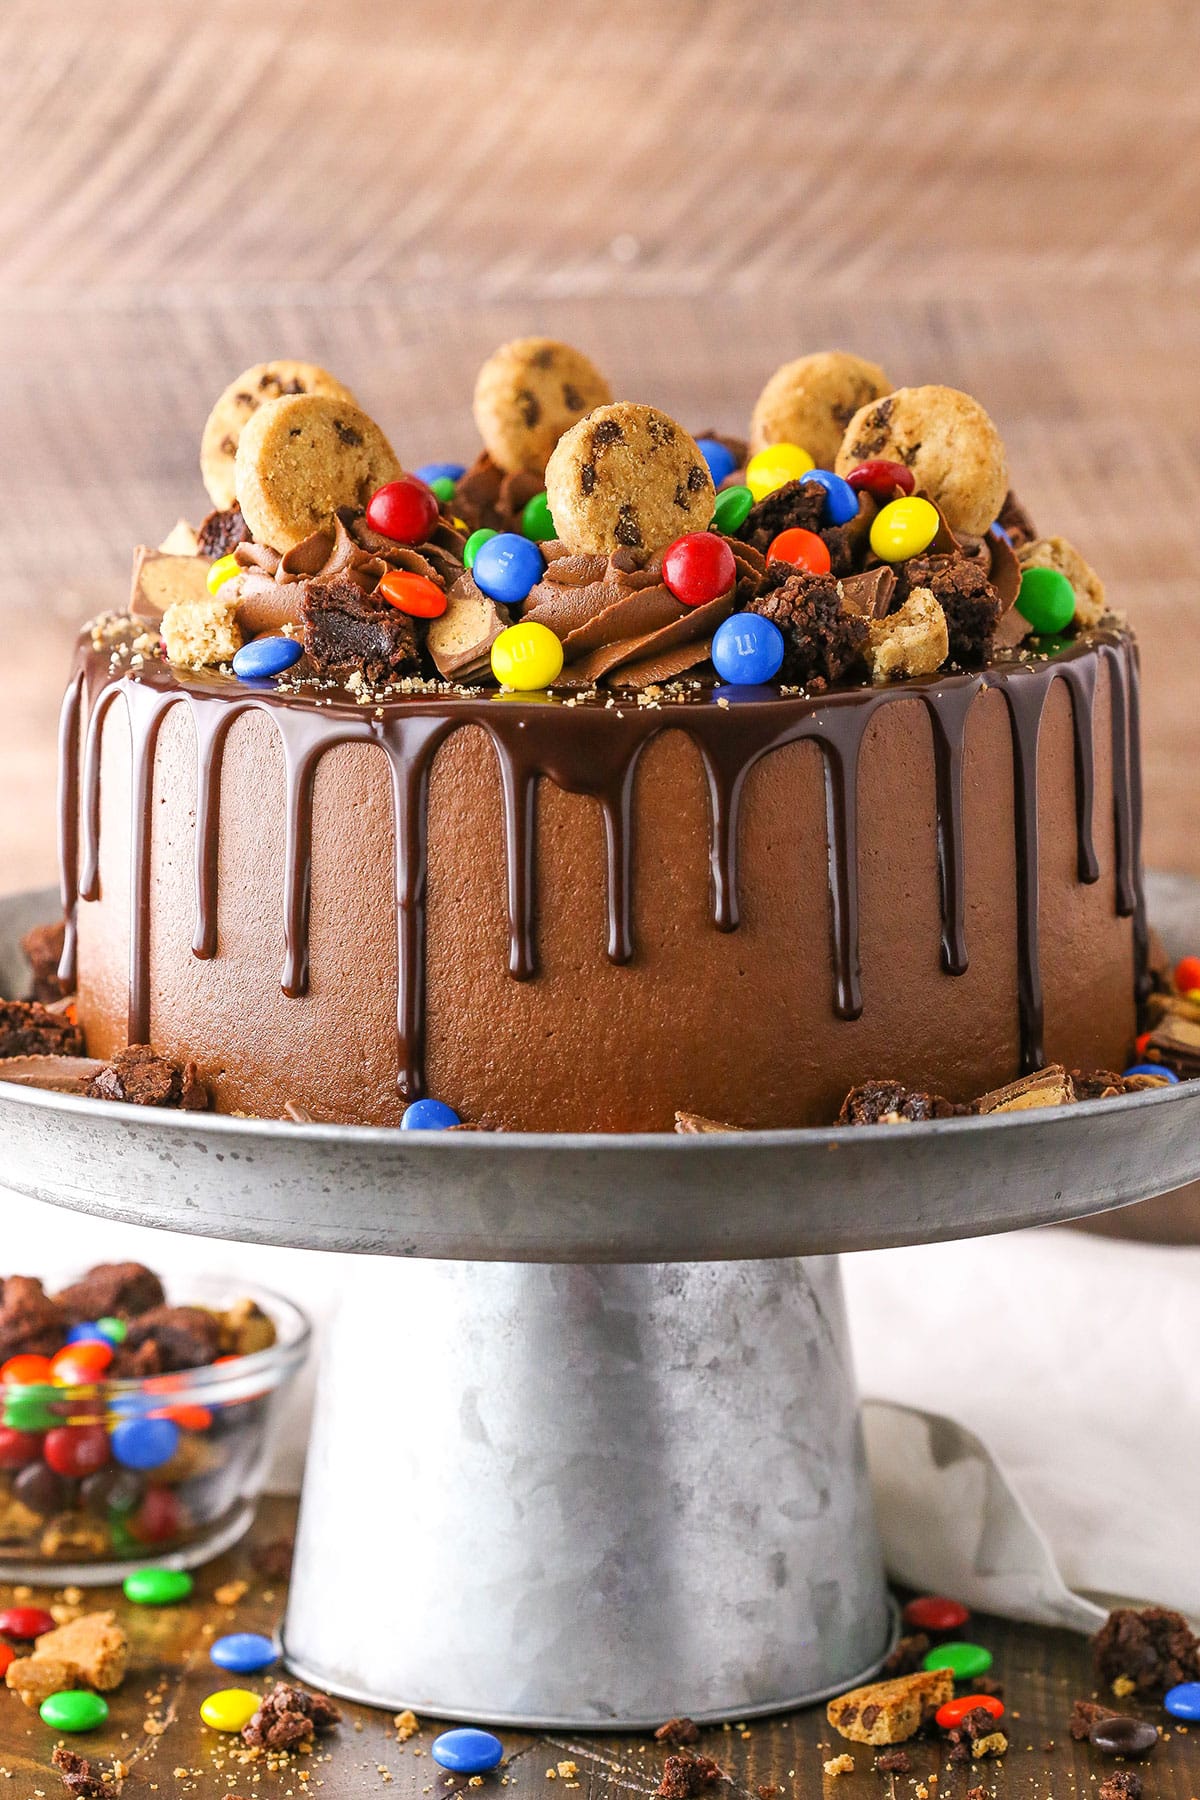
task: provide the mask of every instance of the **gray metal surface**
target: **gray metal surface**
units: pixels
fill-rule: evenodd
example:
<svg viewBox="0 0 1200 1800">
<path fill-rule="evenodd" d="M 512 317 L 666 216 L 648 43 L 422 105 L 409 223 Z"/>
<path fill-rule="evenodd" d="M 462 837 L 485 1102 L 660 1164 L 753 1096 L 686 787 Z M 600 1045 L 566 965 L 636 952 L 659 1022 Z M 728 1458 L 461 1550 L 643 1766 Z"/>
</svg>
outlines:
<svg viewBox="0 0 1200 1800">
<path fill-rule="evenodd" d="M 309 1454 L 284 1642 L 288 1665 L 326 1690 L 440 1716 L 557 1727 L 652 1726 L 682 1711 L 697 1718 L 732 1718 L 807 1702 L 870 1674 L 890 1645 L 891 1621 L 865 1468 L 837 1260 L 819 1259 L 663 1267 L 379 1264 L 339 1318 L 326 1351 Z M 387 1318 L 389 1368 L 408 1373 L 392 1392 L 378 1376 L 380 1318 Z"/>
<path fill-rule="evenodd" d="M 5 1185 L 63 1207 L 179 1232 L 349 1252 L 474 1260 L 570 1262 L 700 1261 L 820 1254 L 981 1234 L 1080 1217 L 1170 1190 L 1200 1177 L 1200 1084 L 1060 1109 L 873 1129 L 815 1129 L 711 1136 L 425 1133 L 169 1113 L 64 1096 L 0 1083 L 0 1125 Z M 1200 884 L 1177 877 L 1154 886 L 1155 918 L 1200 942 Z M 53 913 L 52 896 L 0 901 L 0 932 L 11 969 L 18 926 Z"/>
</svg>

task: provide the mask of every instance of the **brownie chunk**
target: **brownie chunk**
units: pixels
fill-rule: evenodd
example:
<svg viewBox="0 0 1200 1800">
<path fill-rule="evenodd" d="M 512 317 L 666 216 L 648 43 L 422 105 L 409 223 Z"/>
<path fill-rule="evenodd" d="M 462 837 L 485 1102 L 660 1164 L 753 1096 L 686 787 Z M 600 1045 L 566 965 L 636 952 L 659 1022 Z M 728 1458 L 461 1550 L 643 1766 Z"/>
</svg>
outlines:
<svg viewBox="0 0 1200 1800">
<path fill-rule="evenodd" d="M 1093 1642 L 1096 1673 L 1107 1686 L 1125 1677 L 1138 1693 L 1157 1696 L 1179 1683 L 1200 1680 L 1200 1643 L 1181 1613 L 1153 1605 L 1144 1609 L 1120 1608 L 1112 1611 Z"/>
<path fill-rule="evenodd" d="M 943 609 L 947 623 L 951 660 L 966 668 L 979 667 L 989 659 L 1003 604 L 980 561 L 959 553 L 920 555 L 900 565 L 893 609 L 902 604 L 915 587 L 929 588 Z"/>
<path fill-rule="evenodd" d="M 199 1111 L 208 1109 L 209 1098 L 192 1061 L 180 1066 L 161 1056 L 148 1045 L 133 1045 L 118 1053 L 111 1063 L 94 1077 L 88 1088 L 90 1097 L 139 1105 Z"/>
<path fill-rule="evenodd" d="M 68 1018 L 50 1011 L 38 1001 L 0 1001 L 0 1057 L 39 1055 L 81 1056 L 85 1053 L 82 1035 L 77 1026 Z"/>
<path fill-rule="evenodd" d="M 251 534 L 239 506 L 235 505 L 227 510 L 216 510 L 208 514 L 199 528 L 197 535 L 197 549 L 199 555 L 217 559 L 234 551 L 239 544 L 250 540 Z"/>
<path fill-rule="evenodd" d="M 780 680 L 819 691 L 853 671 L 860 671 L 870 636 L 866 619 L 844 606 L 836 579 L 831 575 L 816 575 L 790 570 L 790 565 L 778 564 L 770 567 L 761 593 L 751 601 L 749 609 L 775 622 L 785 639 L 785 651 Z M 769 584 L 775 569 L 781 572 L 776 587 Z"/>
<path fill-rule="evenodd" d="M 1141 1800 L 1143 1789 L 1142 1777 L 1132 1770 L 1120 1770 L 1112 1773 L 1101 1783 L 1098 1792 L 1098 1800 Z"/>
<path fill-rule="evenodd" d="M 838 1114 L 837 1124 L 858 1126 L 959 1116 L 969 1110 L 940 1096 L 912 1089 L 894 1081 L 880 1080 L 867 1082 L 852 1089 L 847 1095 Z"/>
<path fill-rule="evenodd" d="M 907 1751 L 902 1748 L 883 1751 L 875 1760 L 874 1766 L 877 1772 L 899 1774 L 907 1774 L 911 1772 L 911 1760 Z"/>
<path fill-rule="evenodd" d="M 55 1749 L 52 1756 L 52 1765 L 61 1773 L 66 1791 L 79 1800 L 118 1800 L 119 1787 L 103 1775 L 91 1762 L 61 1743 Z"/>
<path fill-rule="evenodd" d="M 948 1759 L 951 1764 L 959 1765 L 1006 1754 L 1009 1744 L 1000 1723 L 992 1712 L 980 1706 L 966 1714 L 947 1734 L 949 1749 Z"/>
<path fill-rule="evenodd" d="M 256 1573 L 269 1581 L 286 1582 L 290 1577 L 294 1555 L 294 1540 L 288 1536 L 269 1541 L 266 1545 L 251 1549 L 251 1563 Z"/>
<path fill-rule="evenodd" d="M 308 1692 L 289 1683 L 277 1682 L 241 1733 L 246 1745 L 276 1751 L 292 1750 L 312 1741 L 314 1735 L 328 1731 L 340 1722 L 340 1711 L 327 1696 Z"/>
<path fill-rule="evenodd" d="M 37 1278 L 15 1275 L 5 1278 L 0 1299 L 0 1364 L 17 1354 L 52 1355 L 63 1346 L 68 1322 L 67 1314 L 57 1302 L 45 1294 L 42 1282 Z"/>
<path fill-rule="evenodd" d="M 900 1637 L 880 1670 L 880 1678 L 891 1678 L 918 1672 L 924 1667 L 924 1658 L 930 1648 L 930 1639 L 924 1632 Z"/>
<path fill-rule="evenodd" d="M 64 1310 L 70 1324 L 112 1317 L 131 1318 L 165 1305 L 165 1293 L 159 1277 L 147 1267 L 135 1261 L 93 1266 L 82 1278 L 54 1296 L 55 1304 Z"/>
<path fill-rule="evenodd" d="M 663 1800 L 692 1800 L 707 1788 L 727 1778 L 724 1770 L 711 1757 L 684 1752 L 667 1756 L 659 1785 L 653 1792 Z"/>
<path fill-rule="evenodd" d="M 1078 1698 L 1073 1704 L 1068 1726 L 1070 1736 L 1077 1742 L 1087 1741 L 1091 1726 L 1098 1721 L 1114 1716 L 1113 1707 Z"/>
<path fill-rule="evenodd" d="M 300 607 L 300 622 L 305 651 L 320 670 L 357 668 L 373 683 L 419 670 L 419 654 L 413 621 L 398 609 L 367 596 L 349 580 L 326 582 L 306 581 Z"/>
<path fill-rule="evenodd" d="M 217 1316 L 198 1307 L 159 1305 L 131 1321 L 124 1344 L 120 1348 L 123 1356 L 119 1359 L 134 1358 L 148 1346 L 153 1346 L 155 1367 L 149 1372 L 144 1365 L 152 1359 L 145 1355 L 139 1366 L 141 1372 L 170 1373 L 209 1365 L 220 1352 L 220 1324 Z"/>
<path fill-rule="evenodd" d="M 819 535 L 830 553 L 831 571 L 834 576 L 852 573 L 854 565 L 855 520 L 844 526 L 830 526 L 823 523 L 827 494 L 822 484 L 801 479 L 782 485 L 752 507 L 737 535 L 744 542 L 765 554 L 774 540 L 783 530 L 801 528 Z"/>
<path fill-rule="evenodd" d="M 49 1005 L 63 998 L 67 990 L 57 973 L 65 942 L 65 922 L 58 921 L 33 927 L 21 940 L 21 948 L 30 966 L 33 979 L 33 1000 Z"/>
<path fill-rule="evenodd" d="M 658 1728 L 655 1732 L 655 1739 L 661 1742 L 669 1742 L 679 1745 L 690 1745 L 698 1741 L 701 1731 L 694 1721 L 686 1717 L 674 1717 Z"/>
</svg>

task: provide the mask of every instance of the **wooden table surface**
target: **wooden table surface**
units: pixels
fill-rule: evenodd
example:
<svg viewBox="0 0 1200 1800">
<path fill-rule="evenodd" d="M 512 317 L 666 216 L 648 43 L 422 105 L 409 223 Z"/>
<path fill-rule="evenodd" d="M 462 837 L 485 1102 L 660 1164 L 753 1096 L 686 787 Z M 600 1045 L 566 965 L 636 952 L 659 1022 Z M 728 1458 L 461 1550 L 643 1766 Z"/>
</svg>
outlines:
<svg viewBox="0 0 1200 1800">
<path fill-rule="evenodd" d="M 320 1793 L 328 1800 L 364 1800 L 369 1795 L 411 1800 L 470 1791 L 497 1800 L 515 1790 L 520 1800 L 619 1800 L 620 1795 L 651 1795 L 660 1778 L 666 1751 L 650 1737 L 561 1732 L 543 1735 L 503 1729 L 507 1763 L 477 1789 L 437 1768 L 428 1753 L 440 1723 L 423 1715 L 421 1734 L 400 1745 L 389 1713 L 345 1704 L 340 1729 L 319 1741 L 316 1753 L 271 1772 L 262 1761 L 239 1763 L 240 1743 L 202 1725 L 197 1708 L 208 1693 L 235 1684 L 266 1692 L 272 1678 L 231 1678 L 213 1667 L 207 1653 L 213 1637 L 232 1630 L 273 1631 L 282 1615 L 286 1592 L 254 1574 L 255 1549 L 291 1532 L 295 1502 L 266 1501 L 253 1533 L 241 1547 L 198 1573 L 194 1597 L 183 1606 L 154 1610 L 129 1606 L 117 1590 L 91 1590 L 86 1604 L 116 1608 L 131 1640 L 131 1666 L 104 1728 L 70 1742 L 106 1770 L 117 1757 L 129 1768 L 121 1800 L 146 1800 L 153 1794 L 223 1800 L 228 1793 L 255 1800 Z M 704 1732 L 696 1750 L 714 1757 L 728 1773 L 729 1783 L 709 1790 L 714 1800 L 761 1800 L 759 1788 L 774 1783 L 780 1800 L 806 1800 L 823 1791 L 826 1800 L 963 1800 L 968 1789 L 980 1783 L 988 1800 L 1093 1800 L 1100 1780 L 1122 1766 L 1071 1740 L 1066 1728 L 1073 1701 L 1095 1693 L 1088 1642 L 1078 1635 L 973 1619 L 970 1634 L 994 1652 L 992 1675 L 1004 1683 L 1011 1748 L 1003 1760 L 950 1769 L 935 1742 L 910 1744 L 911 1776 L 881 1775 L 873 1770 L 874 1751 L 845 1743 L 826 1725 L 824 1707 Z M 56 1736 L 13 1695 L 0 1694 L 0 1778 L 12 1771 L 11 1800 L 64 1791 L 49 1765 Z M 1179 1727 L 1157 1708 L 1143 1706 L 1140 1713 L 1167 1728 L 1152 1758 L 1139 1765 L 1147 1800 L 1192 1800 L 1200 1790 L 1200 1728 Z M 238 1576 L 250 1583 L 245 1597 L 233 1606 L 218 1604 L 213 1592 Z M 824 1777 L 822 1764 L 845 1750 L 855 1757 L 853 1775 Z M 559 1762 L 575 1762 L 578 1774 L 559 1777 Z M 11 1604 L 11 1589 L 0 1586 L 0 1605 Z"/>
<path fill-rule="evenodd" d="M 433 0 L 384 9 L 372 0 L 209 0 L 202 6 L 147 0 L 7 0 L 0 12 L 0 479 L 7 538 L 0 564 L 0 887 L 50 879 L 55 710 L 76 622 L 124 595 L 131 546 L 205 510 L 195 453 L 210 401 L 243 365 L 279 353 L 330 364 L 379 416 L 407 461 L 472 453 L 468 399 L 476 365 L 506 335 L 545 330 L 587 347 L 626 396 L 659 402 L 693 425 L 739 428 L 772 367 L 807 348 L 849 346 L 880 360 L 896 382 L 942 380 L 975 391 L 1003 425 L 1018 488 L 1043 524 L 1078 541 L 1141 631 L 1148 685 L 1148 851 L 1160 865 L 1200 870 L 1193 637 L 1198 624 L 1200 277 L 1200 10 L 1182 0 L 923 0 L 906 9 L 776 0 L 647 5 L 644 0 L 515 1 L 456 12 Z"/>
</svg>

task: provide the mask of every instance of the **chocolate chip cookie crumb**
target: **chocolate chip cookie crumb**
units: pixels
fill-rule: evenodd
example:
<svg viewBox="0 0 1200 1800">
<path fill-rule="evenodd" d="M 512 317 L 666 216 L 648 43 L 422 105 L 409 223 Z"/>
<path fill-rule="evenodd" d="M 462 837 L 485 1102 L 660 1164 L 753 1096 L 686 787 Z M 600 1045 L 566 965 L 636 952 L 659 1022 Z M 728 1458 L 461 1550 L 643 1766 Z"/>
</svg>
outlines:
<svg viewBox="0 0 1200 1800">
<path fill-rule="evenodd" d="M 117 1800 L 120 1790 L 89 1761 L 61 1743 L 53 1752 L 52 1765 L 61 1773 L 66 1791 L 80 1800 Z"/>
<path fill-rule="evenodd" d="M 899 1082 L 880 1080 L 860 1084 L 848 1093 L 838 1114 L 837 1124 L 861 1126 L 954 1117 L 969 1110 L 938 1095 L 908 1088 Z"/>
<path fill-rule="evenodd" d="M 987 1708 L 979 1707 L 968 1713 L 947 1733 L 949 1747 L 949 1763 L 964 1764 L 990 1757 L 1001 1757 L 1007 1752 L 1008 1742 L 995 1717 Z"/>
<path fill-rule="evenodd" d="M 880 1672 L 881 1679 L 915 1673 L 924 1667 L 924 1658 L 930 1648 L 931 1639 L 924 1632 L 901 1637 L 885 1661 Z"/>
<path fill-rule="evenodd" d="M 886 1773 L 907 1774 L 911 1772 L 911 1759 L 906 1751 L 901 1748 L 884 1751 L 876 1758 L 874 1766 L 877 1772 Z"/>
<path fill-rule="evenodd" d="M 694 1721 L 686 1717 L 676 1717 L 669 1720 L 655 1731 L 655 1740 L 682 1745 L 688 1745 L 696 1743 L 700 1736 L 700 1729 Z"/>
<path fill-rule="evenodd" d="M 686 1751 L 666 1757 L 660 1782 L 655 1792 L 662 1800 L 692 1800 L 706 1788 L 727 1779 L 726 1773 L 714 1759 L 705 1755 L 698 1756 Z"/>
<path fill-rule="evenodd" d="M 208 1110 L 209 1096 L 199 1077 L 195 1063 L 190 1061 L 181 1066 L 155 1052 L 150 1045 L 131 1045 L 117 1054 L 113 1061 L 95 1076 L 87 1089 L 90 1097 L 139 1105 L 197 1111 Z"/>
<path fill-rule="evenodd" d="M 899 565 L 893 611 L 917 588 L 929 588 L 943 609 L 949 636 L 949 653 L 952 660 L 965 668 L 976 668 L 988 660 L 1002 609 L 1000 598 L 979 562 L 960 553 L 921 555 Z"/>
<path fill-rule="evenodd" d="M 1160 1695 L 1174 1685 L 1200 1679 L 1200 1642 L 1181 1613 L 1153 1605 L 1144 1609 L 1120 1608 L 1112 1611 L 1094 1640 L 1095 1667 L 1102 1682 L 1111 1686 L 1123 1677 L 1133 1686 L 1124 1691 Z"/>
<path fill-rule="evenodd" d="M 239 544 L 250 540 L 251 534 L 239 507 L 235 504 L 231 508 L 214 510 L 205 517 L 197 532 L 197 554 L 216 560 L 232 552 Z"/>
<path fill-rule="evenodd" d="M 415 672 L 419 666 L 419 655 L 414 627 L 408 616 L 389 605 L 372 600 L 350 581 L 342 580 L 325 583 L 305 582 L 298 619 L 306 652 L 319 669 L 358 667 L 372 683 L 407 672 Z"/>
<path fill-rule="evenodd" d="M 1091 1726 L 1098 1721 L 1115 1716 L 1112 1707 L 1081 1699 L 1074 1701 L 1068 1725 L 1070 1736 L 1077 1742 L 1082 1742 L 1087 1740 Z"/>
<path fill-rule="evenodd" d="M 1100 1785 L 1098 1792 L 1098 1800 L 1141 1800 L 1143 1792 L 1143 1783 L 1141 1778 L 1134 1770 L 1119 1770 L 1108 1776 Z"/>
<path fill-rule="evenodd" d="M 295 1749 L 340 1723 L 340 1710 L 326 1695 L 308 1692 L 289 1683 L 277 1682 L 242 1732 L 242 1739 L 250 1747 L 277 1751 Z"/>
<path fill-rule="evenodd" d="M 31 969 L 33 980 L 33 999 L 44 1004 L 50 1004 L 63 998 L 67 989 L 57 973 L 64 946 L 65 923 L 60 921 L 35 926 L 21 938 L 21 948 Z"/>
<path fill-rule="evenodd" d="M 784 563 L 769 566 L 761 593 L 750 602 L 750 610 L 775 622 L 785 639 L 785 653 L 780 675 L 781 681 L 819 691 L 863 664 L 869 637 L 867 620 L 844 606 L 836 577 L 794 571 Z M 778 585 L 767 586 L 774 579 Z"/>
<path fill-rule="evenodd" d="M 853 1757 L 847 1753 L 842 1753 L 823 1762 L 823 1773 L 830 1778 L 836 1778 L 844 1774 L 848 1774 L 854 1771 L 855 1766 Z"/>
<path fill-rule="evenodd" d="M 85 1055 L 82 1033 L 69 1018 L 50 1010 L 38 1001 L 0 1001 L 0 1058 L 33 1055 Z"/>
</svg>

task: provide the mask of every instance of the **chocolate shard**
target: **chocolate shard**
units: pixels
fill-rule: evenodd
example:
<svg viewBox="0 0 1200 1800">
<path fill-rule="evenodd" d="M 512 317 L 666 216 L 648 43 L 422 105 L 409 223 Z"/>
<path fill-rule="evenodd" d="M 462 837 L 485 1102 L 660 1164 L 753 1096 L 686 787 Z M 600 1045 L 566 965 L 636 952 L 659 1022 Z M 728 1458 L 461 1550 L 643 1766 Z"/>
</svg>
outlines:
<svg viewBox="0 0 1200 1800">
<path fill-rule="evenodd" d="M 842 602 L 846 609 L 867 619 L 883 619 L 889 613 L 896 586 L 896 572 L 890 565 L 881 564 L 868 570 L 843 577 L 839 583 Z"/>
<path fill-rule="evenodd" d="M 1053 1064 L 977 1098 L 972 1109 L 977 1114 L 994 1114 L 1075 1103 L 1078 1097 L 1069 1073 L 1060 1065 Z"/>
</svg>

